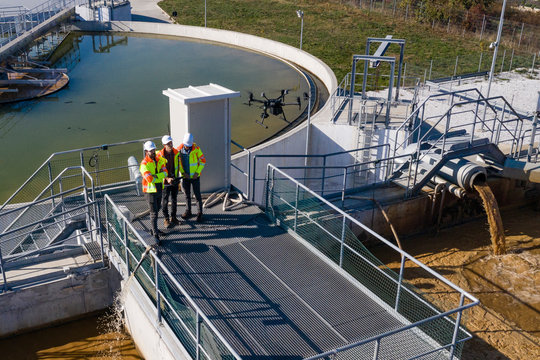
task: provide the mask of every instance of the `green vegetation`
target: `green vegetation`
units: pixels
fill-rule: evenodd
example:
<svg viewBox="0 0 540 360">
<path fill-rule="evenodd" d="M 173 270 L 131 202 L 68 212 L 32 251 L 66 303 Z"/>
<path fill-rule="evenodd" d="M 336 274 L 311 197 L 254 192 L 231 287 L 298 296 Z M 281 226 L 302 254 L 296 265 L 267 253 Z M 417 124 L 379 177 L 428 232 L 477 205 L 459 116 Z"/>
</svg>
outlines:
<svg viewBox="0 0 540 360">
<path fill-rule="evenodd" d="M 294 46 L 299 46 L 300 28 L 300 21 L 295 12 L 298 8 L 304 11 L 303 49 L 322 60 L 331 67 L 339 81 L 350 71 L 352 54 L 365 54 L 365 45 L 368 37 L 383 37 L 390 34 L 395 38 L 406 38 L 405 59 L 408 65 L 407 75 L 423 76 L 425 69 L 429 67 L 430 59 L 437 59 L 447 76 L 453 73 L 456 56 L 459 56 L 459 73 L 473 72 L 478 70 L 479 54 L 482 50 L 487 50 L 489 43 L 485 40 L 481 42 L 477 38 L 464 36 L 465 33 L 455 34 L 448 34 L 444 28 L 433 28 L 429 25 L 392 17 L 391 9 L 386 16 L 379 12 L 362 10 L 352 6 L 347 2 L 335 0 L 258 0 L 207 0 L 207 27 L 237 31 L 275 40 Z M 176 20 L 178 24 L 204 26 L 204 0 L 164 0 L 158 3 L 168 14 L 177 13 Z M 399 56 L 399 46 L 390 46 L 388 56 Z M 485 64 L 489 66 L 488 61 L 484 60 Z"/>
</svg>

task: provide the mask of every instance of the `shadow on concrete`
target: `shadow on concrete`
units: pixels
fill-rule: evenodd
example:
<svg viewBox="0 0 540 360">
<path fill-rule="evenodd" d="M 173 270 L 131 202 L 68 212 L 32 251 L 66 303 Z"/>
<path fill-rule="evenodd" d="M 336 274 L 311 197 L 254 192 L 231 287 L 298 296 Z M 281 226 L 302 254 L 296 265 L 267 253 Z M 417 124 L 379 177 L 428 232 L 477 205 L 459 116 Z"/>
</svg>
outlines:
<svg viewBox="0 0 540 360">
<path fill-rule="evenodd" d="M 163 23 L 170 23 L 166 21 L 152 17 L 142 15 L 132 14 L 132 21 L 144 22 Z"/>
</svg>

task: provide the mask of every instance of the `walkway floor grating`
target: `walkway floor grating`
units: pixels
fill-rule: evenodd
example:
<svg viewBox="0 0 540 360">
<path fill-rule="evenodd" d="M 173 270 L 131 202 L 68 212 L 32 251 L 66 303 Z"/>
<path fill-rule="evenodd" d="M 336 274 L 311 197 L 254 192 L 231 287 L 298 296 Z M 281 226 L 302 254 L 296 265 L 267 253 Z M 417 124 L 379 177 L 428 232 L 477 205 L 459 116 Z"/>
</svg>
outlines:
<svg viewBox="0 0 540 360">
<path fill-rule="evenodd" d="M 270 223 L 265 214 L 257 207 L 244 205 L 233 211 L 223 212 L 219 204 L 209 209 L 205 209 L 205 221 L 200 225 L 193 218 L 168 231 L 157 251 L 160 258 L 227 340 L 244 359 L 301 359 L 405 326 L 398 318 L 347 278 L 284 230 Z M 400 358 L 400 354 L 407 346 L 427 350 L 432 348 L 431 344 L 423 340 L 412 330 L 393 336 L 394 346 L 385 346 L 385 351 L 394 350 L 389 358 Z M 114 195 L 113 200 L 119 205 L 126 205 L 134 214 L 146 210 L 145 198 L 126 193 Z M 366 346 L 354 353 L 349 352 L 345 358 L 356 359 L 373 358 L 373 346 Z M 133 224 L 137 229 L 149 230 L 149 215 L 136 220 Z M 446 358 L 442 355 L 431 354 L 430 358 Z M 161 216 L 159 226 L 164 228 Z"/>
</svg>

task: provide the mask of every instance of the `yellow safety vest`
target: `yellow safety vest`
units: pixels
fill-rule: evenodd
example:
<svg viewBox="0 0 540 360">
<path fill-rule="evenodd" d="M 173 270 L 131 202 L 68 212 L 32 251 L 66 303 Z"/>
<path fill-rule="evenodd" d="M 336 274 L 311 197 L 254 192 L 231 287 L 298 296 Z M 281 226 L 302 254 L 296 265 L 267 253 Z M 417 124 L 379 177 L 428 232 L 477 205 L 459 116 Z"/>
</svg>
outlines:
<svg viewBox="0 0 540 360">
<path fill-rule="evenodd" d="M 194 142 L 191 151 L 189 155 L 189 173 L 191 178 L 196 172 L 200 175 L 206 163 L 206 160 L 202 151 Z M 180 154 L 178 158 L 178 167 L 181 174 L 185 173 L 181 160 L 182 154 Z M 177 148 L 180 153 L 184 145 L 184 144 L 182 144 Z"/>
<path fill-rule="evenodd" d="M 148 193 L 153 193 L 157 192 L 155 184 L 162 183 L 164 178 L 167 177 L 166 163 L 166 159 L 156 156 L 157 164 L 157 168 L 155 163 L 150 157 L 146 156 L 141 163 L 140 167 L 140 171 L 142 175 L 143 179 L 142 184 L 143 192 Z"/>
</svg>

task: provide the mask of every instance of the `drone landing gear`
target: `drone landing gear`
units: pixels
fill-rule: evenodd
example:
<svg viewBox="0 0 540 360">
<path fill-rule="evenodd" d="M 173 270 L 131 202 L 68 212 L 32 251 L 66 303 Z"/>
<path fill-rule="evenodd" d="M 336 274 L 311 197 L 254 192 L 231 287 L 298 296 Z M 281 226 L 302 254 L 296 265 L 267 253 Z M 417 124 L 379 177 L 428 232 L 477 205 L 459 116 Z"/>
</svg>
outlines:
<svg viewBox="0 0 540 360">
<path fill-rule="evenodd" d="M 255 120 L 256 123 L 262 126 L 266 129 L 268 129 L 268 126 L 264 124 L 264 120 L 270 116 L 266 113 L 264 112 L 262 113 L 261 114 L 261 120 Z"/>
</svg>

